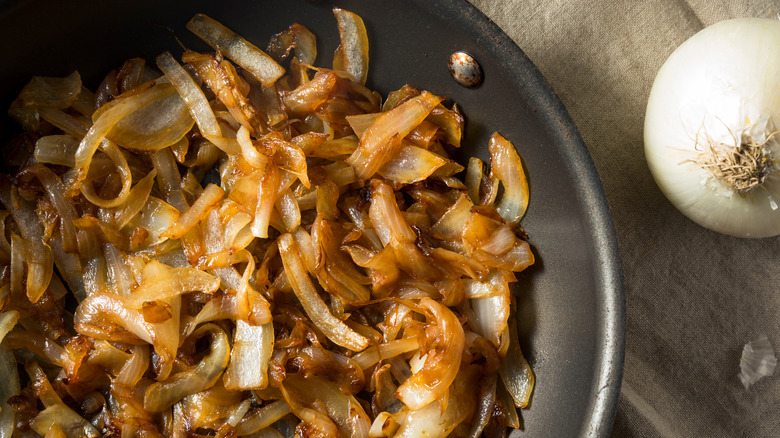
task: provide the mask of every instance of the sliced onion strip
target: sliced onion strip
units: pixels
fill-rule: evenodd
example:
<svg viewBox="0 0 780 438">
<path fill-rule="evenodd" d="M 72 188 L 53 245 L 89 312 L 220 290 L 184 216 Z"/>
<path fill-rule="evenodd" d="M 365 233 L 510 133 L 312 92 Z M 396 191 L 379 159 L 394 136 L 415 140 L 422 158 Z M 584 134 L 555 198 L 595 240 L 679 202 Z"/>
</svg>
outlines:
<svg viewBox="0 0 780 438">
<path fill-rule="evenodd" d="M 144 408 L 151 412 L 160 412 L 168 408 L 185 396 L 196 393 L 213 386 L 224 370 L 228 363 L 230 351 L 228 339 L 223 330 L 213 324 L 208 324 L 198 329 L 192 334 L 192 338 L 197 339 L 207 335 L 211 335 L 210 348 L 210 353 L 194 367 L 176 374 L 164 382 L 156 382 L 150 385 L 146 390 L 144 398 Z"/>
<path fill-rule="evenodd" d="M 284 74 L 284 69 L 280 66 L 269 56 L 264 52 L 215 20 L 203 14 L 197 14 L 186 24 L 187 28 L 215 49 L 221 52 L 253 75 L 266 86 L 271 86 L 280 77 Z"/>
<path fill-rule="evenodd" d="M 279 239 L 279 249 L 287 276 L 291 283 L 294 291 L 312 322 L 333 342 L 352 351 L 360 351 L 368 347 L 368 340 L 355 332 L 331 314 L 325 302 L 320 298 L 309 277 L 299 256 L 294 240 L 290 234 L 283 234 Z"/>
<path fill-rule="evenodd" d="M 367 78 L 369 57 L 368 52 L 369 48 L 368 39 L 365 26 L 362 19 L 356 14 L 346 10 L 338 8 L 333 8 L 333 13 L 337 20 L 340 38 L 341 43 L 334 56 L 334 69 L 338 70 L 342 70 L 350 74 L 355 80 L 361 84 L 365 84 Z"/>
<path fill-rule="evenodd" d="M 190 207 L 187 211 L 185 211 L 173 225 L 160 235 L 163 237 L 173 239 L 179 239 L 189 231 L 197 224 L 204 219 L 209 212 L 223 197 L 225 192 L 222 188 L 214 184 L 209 184 L 194 203 Z"/>
</svg>

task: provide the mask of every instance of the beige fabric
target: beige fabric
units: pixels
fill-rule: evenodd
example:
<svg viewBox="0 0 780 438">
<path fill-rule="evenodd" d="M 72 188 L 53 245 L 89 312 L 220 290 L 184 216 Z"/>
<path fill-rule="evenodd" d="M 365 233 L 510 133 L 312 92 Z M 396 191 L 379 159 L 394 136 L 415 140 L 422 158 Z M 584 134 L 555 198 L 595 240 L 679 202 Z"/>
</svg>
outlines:
<svg viewBox="0 0 780 438">
<path fill-rule="evenodd" d="M 757 437 L 780 436 L 780 371 L 745 390 L 737 378 L 743 345 L 765 333 L 778 352 L 780 346 L 780 238 L 745 240 L 720 235 L 697 226 L 674 209 L 657 188 L 644 161 L 642 134 L 646 100 L 656 72 L 676 46 L 705 26 L 724 19 L 748 16 L 776 18 L 780 12 L 780 0 L 471 0 L 510 35 L 542 72 L 571 114 L 591 152 L 604 184 L 616 227 L 625 275 L 627 306 L 627 346 L 623 385 L 613 432 L 615 437 Z"/>
</svg>

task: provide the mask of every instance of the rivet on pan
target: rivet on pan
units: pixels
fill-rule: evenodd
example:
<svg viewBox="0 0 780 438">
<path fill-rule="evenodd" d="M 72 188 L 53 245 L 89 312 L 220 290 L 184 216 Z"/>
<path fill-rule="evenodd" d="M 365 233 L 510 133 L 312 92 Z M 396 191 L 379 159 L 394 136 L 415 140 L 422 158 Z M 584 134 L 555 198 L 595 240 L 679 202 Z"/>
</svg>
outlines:
<svg viewBox="0 0 780 438">
<path fill-rule="evenodd" d="M 456 51 L 449 57 L 448 64 L 449 71 L 453 78 L 460 84 L 469 88 L 474 88 L 478 86 L 482 83 L 483 77 L 482 69 L 474 57 L 467 53 L 462 51 Z"/>
</svg>

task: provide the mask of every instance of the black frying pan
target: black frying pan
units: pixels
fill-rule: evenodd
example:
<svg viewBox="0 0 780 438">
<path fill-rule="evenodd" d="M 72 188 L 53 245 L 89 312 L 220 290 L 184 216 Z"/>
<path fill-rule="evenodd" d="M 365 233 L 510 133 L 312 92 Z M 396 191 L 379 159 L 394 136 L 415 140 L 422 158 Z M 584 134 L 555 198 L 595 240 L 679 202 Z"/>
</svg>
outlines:
<svg viewBox="0 0 780 438">
<path fill-rule="evenodd" d="M 443 95 L 460 104 L 468 120 L 464 144 L 457 158 L 463 163 L 473 154 L 487 160 L 488 137 L 496 129 L 516 145 L 525 163 L 531 186 L 531 204 L 523 223 L 538 259 L 535 265 L 519 275 L 520 283 L 516 291 L 521 308 L 518 316 L 522 347 L 537 375 L 537 384 L 529 409 L 523 411 L 524 430 L 515 435 L 533 437 L 608 436 L 618 397 L 624 354 L 625 320 L 624 295 L 616 240 L 603 189 L 589 153 L 564 107 L 539 72 L 505 33 L 464 0 L 371 0 L 308 1 L 298 0 L 210 1 L 200 0 L 176 1 L 0 0 L 0 39 L 1 43 L 0 104 L 6 108 L 31 75 L 64 75 L 79 69 L 86 84 L 94 89 L 105 74 L 131 56 L 143 56 L 152 62 L 156 54 L 168 49 L 178 56 L 181 52 L 171 32 L 193 49 L 208 49 L 184 28 L 184 24 L 197 12 L 207 13 L 263 48 L 270 37 L 297 20 L 318 35 L 319 65 L 330 65 L 339 35 L 330 9 L 334 4 L 362 15 L 369 33 L 371 61 L 368 85 L 384 94 L 407 83 Z M 465 50 L 475 56 L 484 70 L 484 84 L 473 90 L 458 85 L 448 74 L 447 59 L 454 50 Z M 6 118 L 0 124 L 0 140 L 5 140 L 17 130 Z"/>
</svg>

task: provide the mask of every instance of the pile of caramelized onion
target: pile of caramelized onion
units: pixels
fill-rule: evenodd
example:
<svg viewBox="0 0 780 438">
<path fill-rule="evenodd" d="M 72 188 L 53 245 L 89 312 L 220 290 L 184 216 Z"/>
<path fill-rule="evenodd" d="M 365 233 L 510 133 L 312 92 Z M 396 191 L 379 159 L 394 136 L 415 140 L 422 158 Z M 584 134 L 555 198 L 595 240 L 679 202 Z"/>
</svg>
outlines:
<svg viewBox="0 0 780 438">
<path fill-rule="evenodd" d="M 180 61 L 166 51 L 151 65 L 134 58 L 108 74 L 94 93 L 84 86 L 77 71 L 64 78 L 34 77 L 21 91 L 8 113 L 25 131 L 6 147 L 7 174 L 0 175 L 0 376 L 0 437 L 15 436 L 401 436 L 501 436 L 521 423 L 516 408 L 526 406 L 535 380 L 517 342 L 511 283 L 534 259 L 519 222 L 528 204 L 528 187 L 516 149 L 497 132 L 490 140 L 490 170 L 473 157 L 464 168 L 447 155 L 460 145 L 464 120 L 457 109 L 443 106 L 443 97 L 407 85 L 383 98 L 367 87 L 368 43 L 363 20 L 349 11 L 333 9 L 341 40 L 331 68 L 314 67 L 317 40 L 298 23 L 272 37 L 265 52 L 206 15 L 196 15 L 186 27 L 215 49 L 213 53 L 184 52 Z"/>
</svg>

